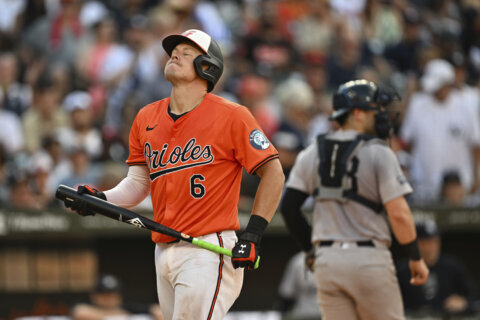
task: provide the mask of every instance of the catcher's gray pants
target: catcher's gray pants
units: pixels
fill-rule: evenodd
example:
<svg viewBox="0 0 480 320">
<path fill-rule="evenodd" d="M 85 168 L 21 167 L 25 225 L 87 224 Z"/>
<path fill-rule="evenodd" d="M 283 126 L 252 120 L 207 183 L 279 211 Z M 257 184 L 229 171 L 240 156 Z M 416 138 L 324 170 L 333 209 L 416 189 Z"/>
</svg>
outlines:
<svg viewBox="0 0 480 320">
<path fill-rule="evenodd" d="M 324 318 L 330 320 L 379 320 L 404 319 L 403 303 L 390 251 L 386 246 L 376 243 L 376 247 L 364 247 L 357 246 L 356 242 L 342 242 L 338 241 L 329 246 L 316 246 L 315 275 L 319 302 Z"/>
</svg>

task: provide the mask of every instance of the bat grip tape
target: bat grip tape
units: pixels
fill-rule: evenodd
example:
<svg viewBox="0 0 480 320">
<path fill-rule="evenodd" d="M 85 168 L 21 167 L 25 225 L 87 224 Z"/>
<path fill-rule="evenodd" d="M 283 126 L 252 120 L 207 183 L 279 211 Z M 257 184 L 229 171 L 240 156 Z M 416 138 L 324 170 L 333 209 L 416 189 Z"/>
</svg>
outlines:
<svg viewBox="0 0 480 320">
<path fill-rule="evenodd" d="M 231 257 L 233 255 L 232 254 L 231 250 L 224 248 L 206 241 L 197 238 L 193 238 L 192 240 L 192 244 L 206 249 L 212 251 Z"/>
</svg>

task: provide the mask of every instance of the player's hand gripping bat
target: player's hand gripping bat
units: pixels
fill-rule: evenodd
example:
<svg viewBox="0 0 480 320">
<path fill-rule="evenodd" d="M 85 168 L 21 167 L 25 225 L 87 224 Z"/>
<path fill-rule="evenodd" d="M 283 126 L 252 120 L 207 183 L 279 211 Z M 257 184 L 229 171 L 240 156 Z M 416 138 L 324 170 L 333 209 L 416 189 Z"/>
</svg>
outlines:
<svg viewBox="0 0 480 320">
<path fill-rule="evenodd" d="M 170 228 L 129 210 L 115 205 L 109 202 L 87 194 L 78 194 L 76 190 L 64 185 L 60 185 L 57 189 L 55 194 L 56 198 L 62 201 L 73 201 L 76 199 L 80 199 L 85 202 L 89 209 L 97 213 L 112 219 L 133 225 L 140 228 L 144 228 L 153 231 L 184 241 L 191 243 L 199 247 L 221 254 L 232 257 L 232 251 L 230 250 L 200 239 L 193 237 Z M 258 258 L 254 268 L 258 268 L 259 262 Z"/>
</svg>

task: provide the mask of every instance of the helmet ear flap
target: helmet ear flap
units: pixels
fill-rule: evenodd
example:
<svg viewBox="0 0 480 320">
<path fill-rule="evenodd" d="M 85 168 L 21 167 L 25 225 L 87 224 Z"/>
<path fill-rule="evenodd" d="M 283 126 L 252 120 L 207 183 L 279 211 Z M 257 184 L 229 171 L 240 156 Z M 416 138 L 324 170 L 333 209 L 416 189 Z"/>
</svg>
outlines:
<svg viewBox="0 0 480 320">
<path fill-rule="evenodd" d="M 223 63 L 219 63 L 215 58 L 207 55 L 201 55 L 196 57 L 194 61 L 194 67 L 197 75 L 206 80 L 207 80 L 208 84 L 207 91 L 211 92 L 218 81 L 223 72 Z M 207 66 L 206 70 L 203 66 Z"/>
</svg>

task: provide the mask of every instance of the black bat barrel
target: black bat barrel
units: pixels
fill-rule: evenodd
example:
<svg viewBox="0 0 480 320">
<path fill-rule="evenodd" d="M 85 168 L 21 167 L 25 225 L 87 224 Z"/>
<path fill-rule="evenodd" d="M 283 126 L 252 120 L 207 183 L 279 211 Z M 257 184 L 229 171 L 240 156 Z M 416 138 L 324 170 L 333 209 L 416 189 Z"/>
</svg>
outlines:
<svg viewBox="0 0 480 320">
<path fill-rule="evenodd" d="M 115 205 L 102 199 L 86 194 L 78 194 L 76 190 L 64 185 L 60 185 L 57 189 L 55 194 L 56 198 L 62 201 L 73 201 L 77 199 L 80 199 L 85 202 L 90 209 L 94 212 L 119 221 L 131 224 L 137 227 L 144 228 L 154 231 L 179 239 L 186 241 L 191 242 L 191 237 L 184 235 L 177 231 L 157 223 L 149 219 L 124 208 Z"/>
<path fill-rule="evenodd" d="M 76 199 L 81 199 L 86 202 L 87 206 L 93 211 L 102 215 L 121 221 L 125 222 L 129 219 L 137 218 L 136 214 L 128 210 L 114 205 L 108 202 L 93 196 L 85 194 L 78 194 L 76 190 L 64 185 L 60 185 L 57 190 L 55 195 L 57 199 L 64 201 L 72 201 L 72 202 Z"/>
</svg>

